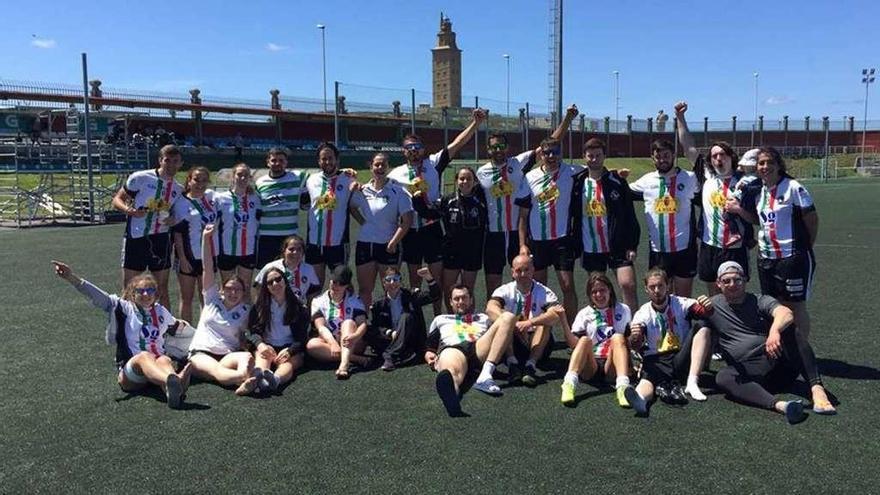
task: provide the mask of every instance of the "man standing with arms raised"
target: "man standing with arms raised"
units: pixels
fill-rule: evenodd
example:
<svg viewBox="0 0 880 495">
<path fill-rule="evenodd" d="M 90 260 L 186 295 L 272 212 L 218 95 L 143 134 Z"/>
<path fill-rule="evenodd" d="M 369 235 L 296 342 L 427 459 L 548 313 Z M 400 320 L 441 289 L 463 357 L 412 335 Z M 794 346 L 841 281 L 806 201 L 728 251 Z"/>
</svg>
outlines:
<svg viewBox="0 0 880 495">
<path fill-rule="evenodd" d="M 170 214 L 174 202 L 183 195 L 183 187 L 173 179 L 182 165 L 182 154 L 175 145 L 166 145 L 159 150 L 159 166 L 155 169 L 138 171 L 131 174 L 112 200 L 113 207 L 127 215 L 123 246 L 122 266 L 123 270 L 123 287 L 126 287 L 131 279 L 148 269 L 156 279 L 158 286 L 158 300 L 166 308 L 171 307 L 168 292 L 168 283 L 172 243 L 169 232 Z"/>
<path fill-rule="evenodd" d="M 417 191 L 422 191 L 425 200 L 430 204 L 440 199 L 442 186 L 442 173 L 466 143 L 470 140 L 486 117 L 485 110 L 475 108 L 472 121 L 451 143 L 439 151 L 426 157 L 425 147 L 421 137 L 411 134 L 404 138 L 403 147 L 406 164 L 394 168 L 387 176 L 404 186 L 411 197 Z M 411 288 L 418 288 L 421 284 L 421 279 L 417 273 L 423 262 L 427 265 L 433 277 L 438 280 L 442 280 L 442 255 L 441 250 L 443 231 L 441 224 L 436 221 L 423 219 L 416 213 L 411 227 L 402 241 L 402 258 L 407 264 Z M 437 300 L 434 304 L 434 313 L 439 315 L 441 302 Z"/>
<path fill-rule="evenodd" d="M 300 195 L 304 181 L 302 172 L 287 170 L 288 158 L 287 151 L 282 148 L 272 148 L 267 153 L 266 162 L 270 172 L 256 180 L 256 190 L 261 202 L 261 211 L 257 250 L 257 262 L 256 267 L 260 269 L 280 256 L 282 242 L 287 236 L 298 234 L 298 218 Z"/>
</svg>

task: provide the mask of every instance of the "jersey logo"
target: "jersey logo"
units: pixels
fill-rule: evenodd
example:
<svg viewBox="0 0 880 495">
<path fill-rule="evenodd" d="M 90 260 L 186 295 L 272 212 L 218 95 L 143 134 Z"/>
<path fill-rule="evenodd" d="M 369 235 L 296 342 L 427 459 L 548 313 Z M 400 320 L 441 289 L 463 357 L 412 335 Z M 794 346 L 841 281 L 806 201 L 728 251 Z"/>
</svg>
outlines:
<svg viewBox="0 0 880 495">
<path fill-rule="evenodd" d="M 269 196 L 264 200 L 268 203 L 272 205 L 276 205 L 284 202 L 284 196 L 280 194 L 276 194 L 274 195 Z"/>
<path fill-rule="evenodd" d="M 654 207 L 655 213 L 660 214 L 673 214 L 677 213 L 678 209 L 678 203 L 676 199 L 667 195 L 662 197 L 657 200 Z"/>
<path fill-rule="evenodd" d="M 609 196 L 611 199 L 616 201 L 617 200 L 620 198 L 620 194 L 615 190 L 609 194 Z"/>
<path fill-rule="evenodd" d="M 216 219 L 216 214 L 212 213 L 205 213 L 207 214 L 201 216 L 201 219 L 203 224 L 207 224 L 214 223 Z"/>
<path fill-rule="evenodd" d="M 685 187 L 686 186 L 682 183 L 679 183 L 676 188 L 677 188 L 678 191 L 683 191 Z"/>
<path fill-rule="evenodd" d="M 342 184 L 338 184 L 336 187 L 337 192 L 338 191 L 342 191 L 343 187 L 343 185 Z"/>
<path fill-rule="evenodd" d="M 234 216 L 235 223 L 238 224 L 246 223 L 249 221 L 249 217 L 250 217 L 249 213 L 235 213 Z"/>
<path fill-rule="evenodd" d="M 772 211 L 768 211 L 770 212 L 763 212 L 762 211 L 761 216 L 764 221 L 768 223 L 775 223 L 776 217 L 777 217 L 776 212 Z"/>
<path fill-rule="evenodd" d="M 622 317 L 622 315 L 620 314 L 615 314 L 615 320 L 617 321 L 621 321 Z"/>
<path fill-rule="evenodd" d="M 715 191 L 711 193 L 709 202 L 711 206 L 717 209 L 720 209 L 724 207 L 726 202 L 726 198 L 724 194 L 720 191 Z"/>
</svg>

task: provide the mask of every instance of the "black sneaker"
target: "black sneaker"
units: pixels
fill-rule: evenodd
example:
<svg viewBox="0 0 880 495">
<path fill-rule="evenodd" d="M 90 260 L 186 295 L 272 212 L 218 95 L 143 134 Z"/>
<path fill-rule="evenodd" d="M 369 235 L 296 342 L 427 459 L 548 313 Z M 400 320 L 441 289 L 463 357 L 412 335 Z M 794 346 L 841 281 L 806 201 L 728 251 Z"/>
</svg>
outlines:
<svg viewBox="0 0 880 495">
<path fill-rule="evenodd" d="M 683 388 L 676 382 L 672 382 L 669 392 L 670 397 L 674 403 L 680 405 L 684 405 L 688 403 L 688 400 Z"/>
<path fill-rule="evenodd" d="M 396 366 L 395 365 L 394 361 L 390 358 L 385 358 L 383 363 L 381 366 L 381 370 L 389 372 L 394 370 Z"/>
<path fill-rule="evenodd" d="M 514 364 L 509 362 L 507 363 L 508 371 L 508 383 L 514 383 L 522 381 L 523 377 L 523 373 L 521 368 L 518 364 Z"/>
<path fill-rule="evenodd" d="M 457 417 L 462 415 L 459 396 L 455 389 L 454 381 L 451 373 L 447 369 L 438 373 L 435 382 L 435 387 L 446 411 L 450 417 Z"/>
<path fill-rule="evenodd" d="M 655 387 L 655 394 L 658 399 L 663 402 L 669 404 L 674 404 L 674 400 L 671 394 L 672 384 L 665 382 L 660 384 Z"/>
<path fill-rule="evenodd" d="M 522 379 L 523 384 L 529 387 L 534 387 L 538 385 L 537 371 L 534 366 L 528 364 L 525 366 L 524 373 Z"/>
</svg>

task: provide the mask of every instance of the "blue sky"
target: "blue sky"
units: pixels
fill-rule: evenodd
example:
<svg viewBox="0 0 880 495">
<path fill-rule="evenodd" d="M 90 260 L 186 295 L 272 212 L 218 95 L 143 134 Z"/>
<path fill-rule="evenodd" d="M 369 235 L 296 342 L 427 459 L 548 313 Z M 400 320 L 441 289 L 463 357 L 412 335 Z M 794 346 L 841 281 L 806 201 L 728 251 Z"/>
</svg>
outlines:
<svg viewBox="0 0 880 495">
<path fill-rule="evenodd" d="M 89 53 L 90 75 L 110 87 L 183 93 L 195 85 L 208 95 L 268 100 L 268 89 L 278 87 L 283 95 L 321 98 L 321 43 L 316 23 L 325 23 L 329 81 L 387 88 L 414 88 L 427 92 L 417 100 L 427 102 L 431 86 L 430 49 L 435 43 L 441 9 L 451 18 L 463 53 L 463 94 L 505 100 L 505 52 L 511 55 L 511 100 L 546 108 L 548 97 L 548 8 L 546 0 L 341 1 L 153 2 L 90 1 L 87 13 L 71 2 L 44 0 L 27 7 L 20 1 L 4 8 L 4 28 L 0 33 L 0 78 L 77 84 L 81 80 L 79 53 Z M 748 121 L 754 112 L 754 72 L 758 72 L 759 112 L 770 118 L 830 115 L 836 121 L 849 114 L 862 119 L 864 90 L 859 73 L 863 67 L 880 67 L 879 1 L 856 1 L 618 1 L 565 0 L 564 101 L 574 101 L 591 116 L 614 115 L 612 70 L 620 71 L 620 115 L 653 116 L 660 107 L 669 112 L 677 99 L 688 99 L 694 116 L 723 120 L 735 114 Z M 362 89 L 352 99 L 390 100 L 395 93 Z M 869 119 L 880 119 L 880 85 L 873 85 Z"/>
</svg>

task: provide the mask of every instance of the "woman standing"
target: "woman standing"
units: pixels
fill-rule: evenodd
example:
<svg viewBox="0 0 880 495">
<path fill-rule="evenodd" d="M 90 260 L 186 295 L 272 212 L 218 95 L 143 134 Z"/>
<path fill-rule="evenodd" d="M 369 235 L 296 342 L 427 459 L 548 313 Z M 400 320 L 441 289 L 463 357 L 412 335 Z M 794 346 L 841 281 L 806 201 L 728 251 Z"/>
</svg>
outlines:
<svg viewBox="0 0 880 495">
<path fill-rule="evenodd" d="M 238 163 L 233 169 L 233 175 L 230 190 L 215 195 L 215 202 L 219 218 L 219 230 L 221 238 L 219 255 L 217 261 L 222 281 L 225 282 L 236 276 L 250 283 L 256 263 L 255 246 L 258 223 L 257 214 L 259 199 L 251 185 L 251 171 L 245 163 Z M 250 301 L 249 283 L 244 296 Z"/>
<path fill-rule="evenodd" d="M 269 268 L 264 275 L 263 281 L 260 286 L 255 305 L 250 310 L 248 340 L 255 347 L 254 358 L 257 372 L 255 374 L 260 381 L 260 387 L 263 392 L 273 392 L 291 380 L 296 370 L 302 367 L 304 360 L 304 352 L 309 324 L 309 315 L 304 305 L 291 289 L 287 276 L 284 271 L 278 268 Z"/>
<path fill-rule="evenodd" d="M 203 259 L 202 287 L 205 304 L 202 309 L 200 319 L 190 346 L 190 361 L 197 376 L 206 381 L 214 381 L 224 386 L 237 386 L 236 395 L 250 395 L 259 383 L 254 375 L 254 358 L 250 353 L 242 350 L 243 333 L 246 327 L 249 307 L 245 298 L 245 283 L 240 277 L 234 276 L 222 283 L 222 291 L 215 284 L 213 260 L 209 255 Z M 215 225 L 207 225 L 204 230 L 202 240 L 202 250 L 207 252 L 215 231 Z"/>
<path fill-rule="evenodd" d="M 192 302 L 197 284 L 201 293 L 202 258 L 201 241 L 204 225 L 215 223 L 217 216 L 214 200 L 214 191 L 206 189 L 210 183 L 210 173 L 206 167 L 196 166 L 188 172 L 184 186 L 184 197 L 175 203 L 173 217 L 179 222 L 174 228 L 173 241 L 178 264 L 178 282 L 180 291 L 179 314 L 184 321 L 192 321 Z M 207 256 L 216 256 L 218 249 L 216 238 Z"/>
<path fill-rule="evenodd" d="M 443 260 L 443 276 L 442 285 L 448 306 L 451 287 L 459 283 L 467 286 L 472 295 L 477 274 L 482 265 L 482 252 L 487 225 L 488 211 L 484 192 L 476 181 L 476 174 L 471 167 L 461 167 L 456 174 L 456 192 L 444 196 L 439 200 L 430 204 L 425 201 L 425 196 L 419 191 L 413 195 L 413 207 L 421 217 L 429 219 L 442 219 L 445 233 L 442 246 Z"/>
<path fill-rule="evenodd" d="M 372 179 L 361 187 L 359 192 L 352 197 L 352 204 L 360 209 L 367 222 L 360 228 L 356 248 L 355 258 L 360 299 L 367 307 L 371 304 L 377 273 L 383 273 L 389 267 L 400 267 L 400 243 L 408 231 L 412 223 L 413 214 L 412 202 L 405 189 L 396 182 L 387 178 L 388 170 L 388 156 L 384 153 L 377 153 L 371 160 Z"/>
</svg>

